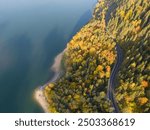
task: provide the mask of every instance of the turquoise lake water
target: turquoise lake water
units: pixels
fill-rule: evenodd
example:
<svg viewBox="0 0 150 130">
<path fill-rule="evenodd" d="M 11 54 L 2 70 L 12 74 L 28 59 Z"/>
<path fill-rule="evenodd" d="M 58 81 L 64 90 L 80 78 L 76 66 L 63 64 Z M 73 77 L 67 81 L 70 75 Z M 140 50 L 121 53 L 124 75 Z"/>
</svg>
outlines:
<svg viewBox="0 0 150 130">
<path fill-rule="evenodd" d="M 33 99 L 33 92 L 35 88 L 47 82 L 54 74 L 50 71 L 50 66 L 51 66 L 56 55 L 62 51 L 66 46 L 67 43 L 76 32 L 84 25 L 89 21 L 92 16 L 92 11 L 94 7 L 97 0 L 0 0 L 0 112 L 43 112 Z"/>
</svg>

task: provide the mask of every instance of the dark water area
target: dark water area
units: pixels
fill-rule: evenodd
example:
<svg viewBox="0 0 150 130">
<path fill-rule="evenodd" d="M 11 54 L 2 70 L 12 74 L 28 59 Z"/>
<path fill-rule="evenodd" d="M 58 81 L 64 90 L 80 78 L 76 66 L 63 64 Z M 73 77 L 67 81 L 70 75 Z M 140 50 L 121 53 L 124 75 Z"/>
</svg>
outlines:
<svg viewBox="0 0 150 130">
<path fill-rule="evenodd" d="M 74 28 L 71 35 L 70 34 L 69 41 L 81 28 L 82 27 L 87 24 L 90 20 L 92 16 L 92 14 L 91 10 L 87 10 L 80 18 Z"/>
<path fill-rule="evenodd" d="M 88 22 L 92 16 L 92 11 L 95 4 L 97 0 L 61 0 L 58 2 L 55 0 L 38 0 L 34 1 L 28 0 L 0 0 L 0 112 L 13 112 L 43 112 L 33 99 L 33 93 L 35 89 L 39 86 L 44 84 L 53 76 L 53 72 L 51 72 L 50 67 L 53 63 L 55 56 L 61 52 L 66 46 L 68 42 L 76 32 L 80 30 L 80 28 Z"/>
</svg>

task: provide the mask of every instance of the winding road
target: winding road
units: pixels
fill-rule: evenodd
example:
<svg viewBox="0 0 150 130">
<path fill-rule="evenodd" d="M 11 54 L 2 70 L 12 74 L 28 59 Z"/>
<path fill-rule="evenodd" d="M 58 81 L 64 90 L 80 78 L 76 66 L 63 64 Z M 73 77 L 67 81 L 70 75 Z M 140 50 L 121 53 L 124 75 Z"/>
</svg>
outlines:
<svg viewBox="0 0 150 130">
<path fill-rule="evenodd" d="M 120 46 L 117 44 L 116 47 L 117 55 L 117 59 L 112 71 L 111 75 L 110 76 L 109 82 L 108 83 L 107 96 L 110 101 L 112 101 L 113 107 L 114 107 L 114 111 L 115 113 L 119 113 L 120 111 L 118 107 L 117 103 L 114 96 L 114 92 L 115 86 L 116 76 L 119 70 L 121 64 L 123 60 L 123 52 Z"/>
</svg>

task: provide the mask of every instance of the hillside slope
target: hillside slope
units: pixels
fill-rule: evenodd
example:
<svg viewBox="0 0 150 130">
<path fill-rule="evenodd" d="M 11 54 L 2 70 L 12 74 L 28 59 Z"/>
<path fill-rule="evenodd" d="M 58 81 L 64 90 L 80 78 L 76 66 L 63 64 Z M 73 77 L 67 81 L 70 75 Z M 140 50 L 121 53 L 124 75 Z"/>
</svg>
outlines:
<svg viewBox="0 0 150 130">
<path fill-rule="evenodd" d="M 150 112 L 150 85 L 149 87 L 150 76 L 148 75 L 150 72 L 150 59 L 149 55 L 150 47 L 150 0 L 99 0 L 93 13 L 93 17 L 89 23 L 82 28 L 72 39 L 68 44 L 64 55 L 62 64 L 64 71 L 63 75 L 54 83 L 51 83 L 46 86 L 44 90 L 44 93 L 49 104 L 49 111 L 52 112 L 113 112 L 114 108 L 112 107 L 112 103 L 108 100 L 106 95 L 107 91 L 108 83 L 112 69 L 116 61 L 116 52 L 115 47 L 117 43 L 122 47 L 124 55 L 122 64 L 119 72 L 117 78 L 115 93 L 115 98 L 119 108 L 121 112 Z"/>
</svg>

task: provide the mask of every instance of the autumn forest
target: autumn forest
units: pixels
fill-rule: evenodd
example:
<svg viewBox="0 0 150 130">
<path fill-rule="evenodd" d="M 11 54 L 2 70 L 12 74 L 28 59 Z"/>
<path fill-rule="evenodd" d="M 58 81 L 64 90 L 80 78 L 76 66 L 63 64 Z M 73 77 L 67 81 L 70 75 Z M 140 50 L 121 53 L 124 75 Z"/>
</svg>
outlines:
<svg viewBox="0 0 150 130">
<path fill-rule="evenodd" d="M 77 113 L 75 112 L 84 113 L 92 113 L 115 112 L 116 110 L 115 105 L 118 109 L 118 112 L 128 113 L 133 113 L 150 112 L 150 83 L 149 85 L 150 77 L 150 29 L 150 0 L 98 0 L 95 8 L 93 12 L 93 17 L 71 40 L 68 44 L 64 53 L 61 65 L 63 71 L 58 79 L 54 82 L 48 83 L 44 90 L 44 94 L 49 105 L 49 112 L 57 112 L 62 113 L 66 112 Z M 121 53 L 117 52 L 117 46 L 121 47 Z M 117 59 L 119 55 L 121 59 Z"/>
</svg>

